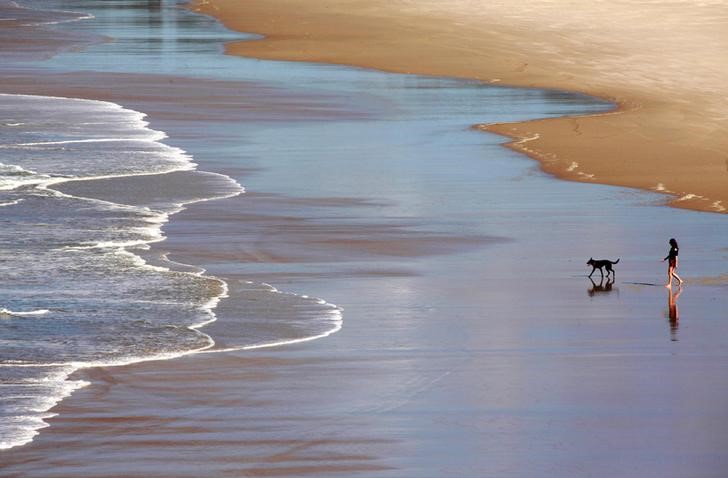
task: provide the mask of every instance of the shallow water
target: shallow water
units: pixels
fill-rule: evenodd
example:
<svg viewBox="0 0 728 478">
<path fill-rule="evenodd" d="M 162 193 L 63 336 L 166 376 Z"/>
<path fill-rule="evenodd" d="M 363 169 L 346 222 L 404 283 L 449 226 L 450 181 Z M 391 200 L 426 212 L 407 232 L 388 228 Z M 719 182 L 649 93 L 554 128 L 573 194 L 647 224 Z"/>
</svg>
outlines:
<svg viewBox="0 0 728 478">
<path fill-rule="evenodd" d="M 170 356 L 211 346 L 210 338 L 192 328 L 213 319 L 210 309 L 225 289 L 222 281 L 148 265 L 134 252 L 162 239 L 159 228 L 180 205 L 215 196 L 208 191 L 199 197 L 167 196 L 166 200 L 135 205 L 96 200 L 58 193 L 52 185 L 77 179 L 140 175 L 189 170 L 193 165 L 183 151 L 160 143 L 161 133 L 148 129 L 140 114 L 105 102 L 34 96 L 1 95 L 0 116 L 5 125 L 0 155 L 3 229 L 0 234 L 3 286 L 0 295 L 2 336 L 0 406 L 6 426 L 1 427 L 0 446 L 4 448 L 28 441 L 51 405 L 81 383 L 64 381 L 73 370 L 91 364 L 125 363 L 155 356 Z M 223 178 L 227 191 L 219 198 L 239 193 L 239 186 L 227 178 Z"/>
<path fill-rule="evenodd" d="M 163 168 L 182 149 L 205 169 L 229 175 L 244 185 L 249 194 L 192 206 L 164 227 L 170 239 L 156 246 L 226 279 L 232 291 L 216 310 L 222 320 L 203 329 L 223 348 L 315 336 L 336 321 L 316 299 L 276 293 L 264 283 L 343 305 L 345 326 L 332 345 L 340 354 L 380 349 L 407 351 L 415 357 L 448 354 L 447 366 L 467 371 L 453 389 L 473 380 L 474 397 L 487 401 L 486 390 L 497 390 L 518 404 L 544 393 L 544 374 L 562 380 L 566 388 L 589 395 L 573 383 L 572 361 L 591 357 L 608 370 L 610 356 L 637 358 L 623 375 L 611 369 L 606 375 L 615 381 L 633 374 L 647 356 L 645 373 L 663 376 L 678 358 L 725 360 L 725 284 L 708 280 L 726 273 L 725 216 L 658 208 L 660 196 L 617 188 L 559 182 L 540 173 L 533 162 L 499 146 L 503 139 L 470 130 L 472 124 L 607 110 L 611 105 L 560 92 L 490 87 L 471 82 L 387 74 L 333 66 L 266 62 L 221 56 L 221 41 L 240 38 L 208 20 L 164 2 L 56 2 L 57 9 L 91 12 L 96 19 L 74 23 L 72 29 L 121 39 L 89 47 L 82 53 L 63 53 L 36 67 L 45 76 L 62 71 L 156 73 L 230 82 L 219 86 L 220 98 L 238 97 L 227 111 L 225 101 L 171 106 L 154 97 L 131 100 L 131 107 L 152 113 L 152 126 L 169 134 L 169 138 L 146 137 L 143 150 L 124 143 L 75 143 L 56 156 L 56 145 L 39 146 L 26 143 L 64 140 L 69 133 L 52 122 L 14 141 L 13 157 L 36 176 L 12 170 L 8 180 L 38 182 L 37 175 L 106 175 Z M 56 255 L 40 264 L 72 262 L 61 280 L 50 274 L 28 298 L 5 297 L 0 306 L 17 311 L 51 310 L 34 319 L 14 317 L 4 323 L 8 327 L 41 327 L 17 335 L 20 350 L 34 344 L 32 361 L 47 363 L 56 344 L 27 343 L 29 337 L 47 337 L 44 322 L 54 318 L 53 329 L 67 343 L 78 343 L 70 360 L 102 361 L 107 353 L 134 356 L 140 335 L 155 345 L 142 354 L 187 350 L 205 345 L 199 334 L 182 328 L 205 317 L 204 303 L 216 294 L 206 291 L 203 277 L 142 267 L 121 250 L 61 248 L 70 258 L 58 259 L 58 248 L 110 241 L 152 241 L 159 232 L 139 226 L 189 198 L 190 177 L 150 176 L 158 194 L 148 195 L 149 185 L 108 181 L 66 185 L 75 197 L 113 199 L 114 208 L 77 198 L 13 191 L 1 202 L 24 201 L 0 210 L 12 226 L 5 233 L 36 240 L 39 249 Z M 680 298 L 681 322 L 674 325 L 665 315 L 666 291 L 649 285 L 662 281 L 667 237 L 678 236 L 685 256 L 681 270 L 693 284 Z M 416 375 L 412 368 L 394 368 L 384 381 L 341 391 L 343 403 L 357 403 L 377 393 L 397 403 L 396 391 Z M 425 477 L 422 466 L 437 455 L 436 427 L 414 419 L 404 428 L 423 439 L 418 451 L 394 462 Z M 600 289 L 584 278 L 588 256 L 621 257 L 617 283 L 609 290 Z M 155 320 L 121 334 L 108 334 L 108 320 L 123 329 L 141 299 Z M 483 467 L 474 451 L 439 459 L 453 469 Z M 52 217 L 70 237 L 38 233 L 38 219 Z M 442 390 L 424 397 L 417 406 L 451 409 Z M 29 271 L 42 277 L 35 258 L 8 268 L 18 276 Z M 498 374 L 477 378 L 468 360 L 487 371 L 490 359 L 499 362 Z M 716 375 L 687 380 L 692 389 L 705 394 Z M 78 299 L 78 291 L 120 291 L 127 295 Z M 454 449 L 469 450 L 468 433 L 450 435 Z M 700 404 L 704 413 L 720 414 L 725 407 L 720 400 Z M 10 386 L 38 376 L 14 368 Z M 219 192 L 213 180 L 200 188 L 205 199 Z M 20 257 L 37 258 L 40 253 L 23 242 Z M 107 137 L 107 132 L 81 131 L 81 138 Z M 538 437 L 523 441 L 524 450 L 538 449 Z M 51 404 L 33 407 L 33 417 L 41 417 Z M 55 386 L 70 387 L 62 373 Z M 37 399 L 55 396 L 40 388 Z M 47 299 L 60 296 L 62 305 Z"/>
</svg>

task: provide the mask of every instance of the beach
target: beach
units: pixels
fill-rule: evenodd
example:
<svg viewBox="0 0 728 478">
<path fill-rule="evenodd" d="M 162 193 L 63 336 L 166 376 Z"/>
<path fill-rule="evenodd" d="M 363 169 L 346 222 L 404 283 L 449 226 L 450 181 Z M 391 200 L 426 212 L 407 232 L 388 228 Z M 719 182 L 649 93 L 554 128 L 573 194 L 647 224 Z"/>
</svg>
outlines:
<svg viewBox="0 0 728 478">
<path fill-rule="evenodd" d="M 216 16 L 233 29 L 263 34 L 264 40 L 229 43 L 228 53 L 265 58 L 357 65 L 398 72 L 469 78 L 487 82 L 581 92 L 616 102 L 616 114 L 502 125 L 483 125 L 484 129 L 514 138 L 510 146 L 540 161 L 543 170 L 565 179 L 640 188 L 668 194 L 671 206 L 723 213 L 728 202 L 728 168 L 725 154 L 728 136 L 725 74 L 728 68 L 724 47 L 728 38 L 723 26 L 728 10 L 722 2 L 604 2 L 585 4 L 554 1 L 531 1 L 514 6 L 508 2 L 433 1 L 361 2 L 305 2 L 301 1 L 245 2 L 215 0 L 198 2 L 195 9 Z"/>
<path fill-rule="evenodd" d="M 259 2 L 242 5 L 221 1 L 193 4 L 242 32 L 266 34 L 267 40 L 227 30 L 214 20 L 162 2 L 97 2 L 54 2 L 54 7 L 89 14 L 87 19 L 40 29 L 51 39 L 2 69 L 3 127 L 31 129 L 15 133 L 3 162 L 29 157 L 26 169 L 2 177 L 27 182 L 0 198 L 5 221 L 6 264 L 36 247 L 62 258 L 48 283 L 5 265 L 19 285 L 6 279 L 0 308 L 47 311 L 39 316 L 3 316 L 3 386 L 25 386 L 21 393 L 0 389 L 2 418 L 19 416 L 5 398 L 43 397 L 28 370 L 64 360 L 63 394 L 26 408 L 33 419 L 33 436 L 0 435 L 16 442 L 0 451 L 0 475 L 9 477 L 364 476 L 391 477 L 492 476 L 601 476 L 720 477 L 727 466 L 728 394 L 725 309 L 728 271 L 725 216 L 708 201 L 686 199 L 666 205 L 664 193 L 649 186 L 656 180 L 678 196 L 690 186 L 676 162 L 658 163 L 667 176 L 653 176 L 653 164 L 629 159 L 663 129 L 625 129 L 623 117 L 668 127 L 650 106 L 670 103 L 626 81 L 622 90 L 585 68 L 557 81 L 549 74 L 554 64 L 518 56 L 508 35 L 557 41 L 527 22 L 545 22 L 539 2 L 520 11 L 521 30 L 490 22 L 500 41 L 484 36 L 477 14 L 464 16 L 458 1 L 447 10 L 462 31 L 454 32 L 444 13 L 426 4 Z M 702 171 L 697 193 L 721 202 L 720 175 L 712 171 L 715 156 L 699 154 L 690 171 Z M 669 237 L 679 238 L 684 288 L 663 288 Z M 614 281 L 587 278 L 589 257 L 619 259 Z M 70 133 L 44 115 L 91 114 L 100 118 Z M 621 171 L 596 144 L 613 134 L 629 172 Z M 51 333 L 75 347 L 48 347 L 38 336 Z M 44 38 L 21 23 L 13 36 Z M 24 343 L 35 345 L 22 359 L 8 354 Z M 697 151 L 687 118 L 683 145 Z M 520 152 L 533 156 L 559 159 L 538 165 Z M 495 68 L 524 61 L 523 71 Z M 56 28 L 73 46 L 53 41 Z M 507 149 L 502 133 L 520 140 Z M 48 22 L 59 15 L 32 11 Z M 474 61 L 473 50 L 493 61 Z M 515 15 L 494 9 L 504 21 Z M 77 290 L 83 284 L 100 297 Z"/>
</svg>

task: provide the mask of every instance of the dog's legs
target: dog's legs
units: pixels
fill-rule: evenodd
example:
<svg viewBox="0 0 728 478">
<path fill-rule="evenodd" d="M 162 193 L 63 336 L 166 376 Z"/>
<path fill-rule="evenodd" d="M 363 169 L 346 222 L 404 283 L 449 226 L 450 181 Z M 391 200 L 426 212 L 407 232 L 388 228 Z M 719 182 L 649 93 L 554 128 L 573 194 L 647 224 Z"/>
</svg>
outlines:
<svg viewBox="0 0 728 478">
<path fill-rule="evenodd" d="M 596 269 L 594 266 L 593 269 L 589 275 L 588 277 L 591 278 L 593 274 Z"/>
</svg>

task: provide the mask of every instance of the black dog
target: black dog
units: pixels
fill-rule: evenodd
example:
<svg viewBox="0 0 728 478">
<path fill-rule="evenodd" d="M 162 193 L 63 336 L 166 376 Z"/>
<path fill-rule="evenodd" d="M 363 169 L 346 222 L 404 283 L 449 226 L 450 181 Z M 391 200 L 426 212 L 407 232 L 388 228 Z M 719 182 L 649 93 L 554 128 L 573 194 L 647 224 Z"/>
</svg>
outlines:
<svg viewBox="0 0 728 478">
<path fill-rule="evenodd" d="M 590 279 L 596 269 L 599 269 L 602 279 L 604 276 L 602 268 L 606 268 L 607 272 L 608 279 L 611 271 L 613 279 L 616 272 L 612 269 L 612 265 L 617 264 L 620 260 L 619 258 L 614 262 L 607 260 L 595 260 L 591 258 L 587 263 L 587 265 L 591 265 L 593 268 L 589 275 Z"/>
</svg>

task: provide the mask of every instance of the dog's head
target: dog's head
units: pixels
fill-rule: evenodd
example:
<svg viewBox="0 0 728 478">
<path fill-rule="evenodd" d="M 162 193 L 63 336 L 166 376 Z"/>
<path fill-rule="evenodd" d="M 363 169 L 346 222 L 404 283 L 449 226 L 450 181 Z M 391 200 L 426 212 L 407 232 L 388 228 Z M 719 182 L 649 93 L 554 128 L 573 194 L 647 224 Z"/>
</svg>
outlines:
<svg viewBox="0 0 728 478">
<path fill-rule="evenodd" d="M 593 265 L 595 261 L 594 262 L 593 258 L 590 258 L 587 262 L 586 264 L 589 265 Z"/>
</svg>

